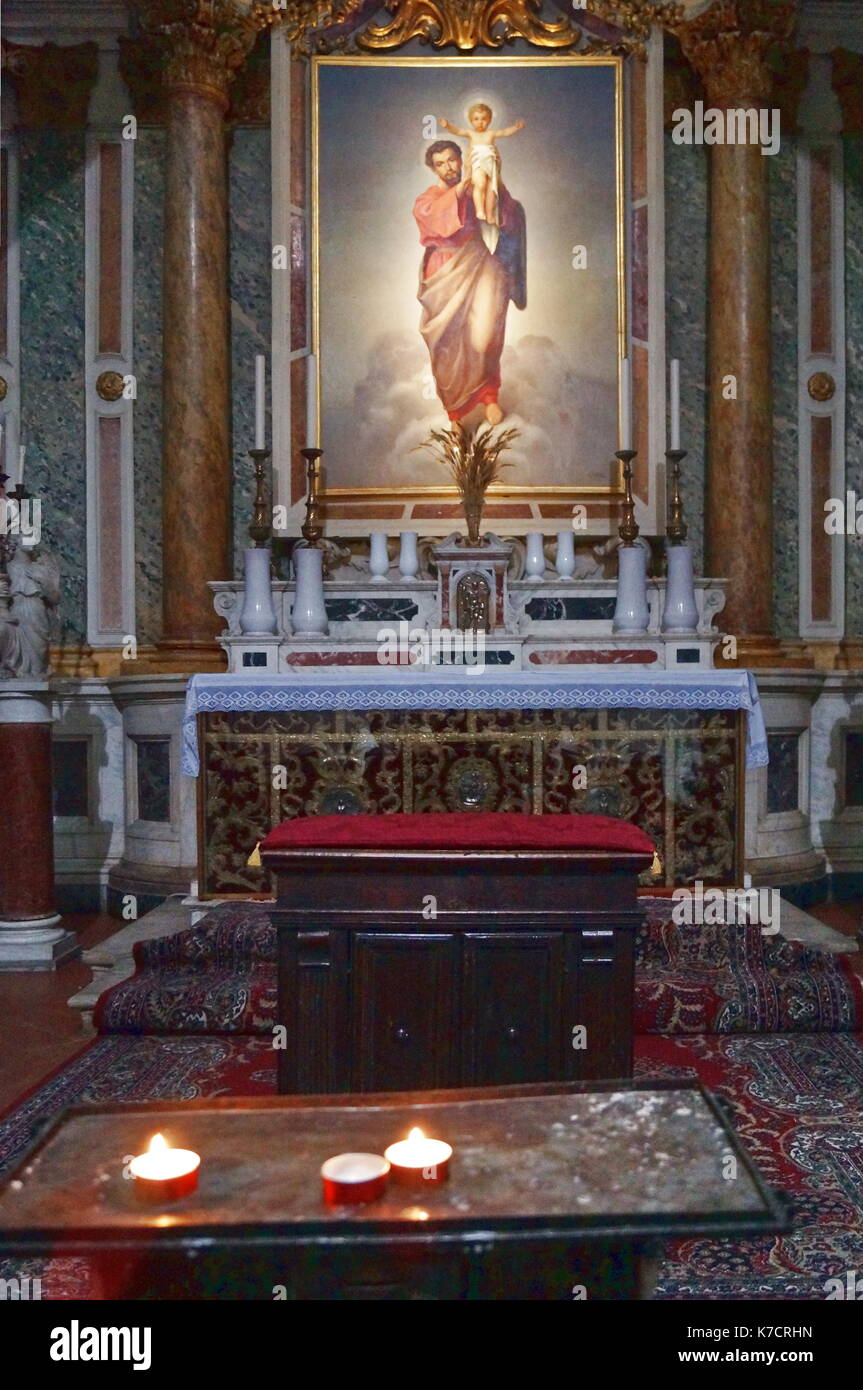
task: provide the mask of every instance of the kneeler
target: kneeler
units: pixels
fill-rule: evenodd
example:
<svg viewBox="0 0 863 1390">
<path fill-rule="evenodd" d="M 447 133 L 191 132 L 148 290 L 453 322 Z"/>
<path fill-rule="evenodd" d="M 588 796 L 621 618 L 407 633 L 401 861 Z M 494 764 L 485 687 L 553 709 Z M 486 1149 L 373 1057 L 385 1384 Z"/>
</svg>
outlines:
<svg viewBox="0 0 863 1390">
<path fill-rule="evenodd" d="M 632 1073 L 634 937 L 643 915 L 637 903 L 637 877 L 653 863 L 654 846 L 644 832 L 627 822 L 599 815 L 468 813 L 313 816 L 284 821 L 261 842 L 261 860 L 277 877 L 277 904 L 272 916 L 278 939 L 279 1091 L 288 1093 L 408 1090 L 630 1077 Z"/>
</svg>

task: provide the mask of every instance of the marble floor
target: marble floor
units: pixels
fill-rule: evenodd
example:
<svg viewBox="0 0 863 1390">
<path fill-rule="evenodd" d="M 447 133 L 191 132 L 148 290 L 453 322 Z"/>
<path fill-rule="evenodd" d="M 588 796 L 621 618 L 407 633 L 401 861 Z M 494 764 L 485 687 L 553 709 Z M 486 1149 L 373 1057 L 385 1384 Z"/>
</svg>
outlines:
<svg viewBox="0 0 863 1390">
<path fill-rule="evenodd" d="M 0 1112 L 82 1047 L 88 1041 L 82 1032 L 80 1015 L 67 1006 L 70 995 L 91 980 L 93 970 L 78 959 L 62 965 L 56 971 L 0 972 Z M 71 914 L 63 919 L 63 926 L 77 933 L 83 949 L 92 948 L 118 930 L 118 920 L 106 914 Z"/>
</svg>

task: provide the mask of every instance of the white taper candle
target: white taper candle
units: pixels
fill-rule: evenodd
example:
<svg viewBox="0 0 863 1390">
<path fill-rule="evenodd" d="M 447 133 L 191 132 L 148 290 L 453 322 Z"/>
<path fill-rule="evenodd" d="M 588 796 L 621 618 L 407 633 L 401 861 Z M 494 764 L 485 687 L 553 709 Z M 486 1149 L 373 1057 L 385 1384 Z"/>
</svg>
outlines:
<svg viewBox="0 0 863 1390">
<path fill-rule="evenodd" d="M 629 356 L 621 359 L 620 371 L 621 415 L 620 450 L 632 450 L 632 396 L 631 363 Z"/>
<path fill-rule="evenodd" d="M 310 354 L 307 359 L 306 400 L 306 430 L 307 448 L 320 448 L 318 425 L 318 393 L 317 360 L 315 354 Z"/>
<path fill-rule="evenodd" d="M 670 450 L 680 450 L 680 364 L 678 359 L 671 359 L 670 364 Z"/>
<path fill-rule="evenodd" d="M 262 450 L 266 447 L 265 440 L 265 356 L 258 354 L 255 359 L 255 448 Z"/>
</svg>

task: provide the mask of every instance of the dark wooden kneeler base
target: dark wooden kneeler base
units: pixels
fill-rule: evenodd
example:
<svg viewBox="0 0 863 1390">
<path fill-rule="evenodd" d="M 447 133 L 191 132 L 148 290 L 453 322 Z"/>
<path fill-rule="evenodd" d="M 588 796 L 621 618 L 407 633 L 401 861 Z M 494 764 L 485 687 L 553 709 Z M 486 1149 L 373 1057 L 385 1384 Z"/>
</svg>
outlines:
<svg viewBox="0 0 863 1390">
<path fill-rule="evenodd" d="M 637 877 L 652 861 L 644 852 L 557 849 L 455 850 L 323 848 L 261 848 L 262 863 L 277 873 L 277 905 L 272 915 L 278 938 L 279 1020 L 287 1031 L 287 1046 L 279 1051 L 278 1084 L 280 1093 L 361 1092 L 624 1078 L 632 1075 L 634 936 L 644 914 L 637 904 Z"/>
</svg>

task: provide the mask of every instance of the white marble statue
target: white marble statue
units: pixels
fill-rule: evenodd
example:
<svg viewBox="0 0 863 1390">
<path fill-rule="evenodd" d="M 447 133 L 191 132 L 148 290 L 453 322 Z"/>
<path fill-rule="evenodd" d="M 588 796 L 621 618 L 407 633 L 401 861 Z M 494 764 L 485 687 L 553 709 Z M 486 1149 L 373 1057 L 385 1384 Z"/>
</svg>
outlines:
<svg viewBox="0 0 863 1390">
<path fill-rule="evenodd" d="M 577 580 L 601 580 L 605 577 L 605 567 L 603 561 L 615 550 L 618 543 L 617 536 L 606 541 L 593 544 L 588 547 L 582 546 L 577 546 L 574 570 L 572 577 Z"/>
<path fill-rule="evenodd" d="M 20 643 L 17 624 L 12 617 L 8 594 L 0 592 L 0 679 L 15 677 L 20 656 Z"/>
<path fill-rule="evenodd" d="M 60 598 L 60 582 L 59 567 L 56 557 L 41 545 L 26 547 L 19 541 L 8 563 L 10 602 L 9 616 L 16 630 L 14 638 L 9 638 L 12 672 L 17 677 L 45 677 L 48 673 L 48 652 L 55 610 Z"/>
</svg>

